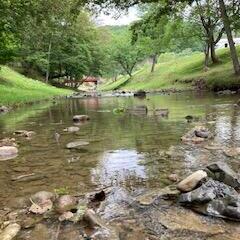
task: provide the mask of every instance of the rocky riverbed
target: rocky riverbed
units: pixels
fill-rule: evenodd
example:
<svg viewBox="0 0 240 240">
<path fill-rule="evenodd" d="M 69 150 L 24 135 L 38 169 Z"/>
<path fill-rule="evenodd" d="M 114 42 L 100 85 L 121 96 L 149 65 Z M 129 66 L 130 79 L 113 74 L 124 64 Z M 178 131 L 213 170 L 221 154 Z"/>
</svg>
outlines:
<svg viewBox="0 0 240 240">
<path fill-rule="evenodd" d="M 40 106 L 36 106 L 36 112 L 30 114 L 25 118 L 27 110 L 23 111 L 22 115 L 14 111 L 1 115 L 0 124 L 2 131 L 0 138 L 0 176 L 1 186 L 0 193 L 0 239 L 8 240 L 47 239 L 106 239 L 132 240 L 141 239 L 147 240 L 166 239 L 205 239 L 212 240 L 219 239 L 234 240 L 239 239 L 239 178 L 238 173 L 240 152 L 239 125 L 239 111 L 235 97 L 231 95 L 227 96 L 220 95 L 216 98 L 185 95 L 148 96 L 137 98 L 90 98 L 67 100 L 59 100 L 54 105 L 39 113 Z"/>
</svg>

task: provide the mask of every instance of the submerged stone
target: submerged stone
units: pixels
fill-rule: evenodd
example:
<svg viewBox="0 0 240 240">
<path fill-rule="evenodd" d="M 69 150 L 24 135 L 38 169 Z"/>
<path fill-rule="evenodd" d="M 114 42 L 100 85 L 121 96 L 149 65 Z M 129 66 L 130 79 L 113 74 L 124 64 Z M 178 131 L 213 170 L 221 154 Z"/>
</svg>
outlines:
<svg viewBox="0 0 240 240">
<path fill-rule="evenodd" d="M 83 141 L 74 141 L 76 142 L 71 142 L 66 145 L 66 148 L 71 149 L 77 148 L 80 147 L 89 145 L 89 142 Z"/>
<path fill-rule="evenodd" d="M 12 146 L 3 146 L 1 147 L 0 148 L 0 160 L 5 160 L 9 159 L 14 158 L 16 157 L 18 153 L 18 149 L 16 147 Z"/>
<path fill-rule="evenodd" d="M 81 129 L 80 128 L 75 126 L 70 126 L 72 127 L 65 128 L 64 131 L 67 132 L 77 132 Z"/>
</svg>

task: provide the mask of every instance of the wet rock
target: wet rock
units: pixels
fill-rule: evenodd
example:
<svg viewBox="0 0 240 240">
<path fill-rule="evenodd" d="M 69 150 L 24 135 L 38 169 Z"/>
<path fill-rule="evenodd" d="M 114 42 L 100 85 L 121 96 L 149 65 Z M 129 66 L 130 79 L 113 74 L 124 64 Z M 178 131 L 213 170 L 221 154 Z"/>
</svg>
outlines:
<svg viewBox="0 0 240 240">
<path fill-rule="evenodd" d="M 71 142 L 66 145 L 66 148 L 69 149 L 79 148 L 80 147 L 89 145 L 89 142 L 83 141 L 74 141 L 76 142 Z"/>
<path fill-rule="evenodd" d="M 10 109 L 8 107 L 4 106 L 0 106 L 0 115 L 2 113 L 6 113 L 10 111 Z"/>
<path fill-rule="evenodd" d="M 14 132 L 14 135 L 20 136 L 24 137 L 29 138 L 33 137 L 36 133 L 33 131 L 22 130 L 18 130 Z"/>
<path fill-rule="evenodd" d="M 56 196 L 52 192 L 44 191 L 40 191 L 31 196 L 32 201 L 38 204 L 44 203 L 45 201 L 49 200 L 54 201 Z"/>
<path fill-rule="evenodd" d="M 76 122 L 82 121 L 86 121 L 90 120 L 90 117 L 87 115 L 76 115 L 73 117 L 73 121 Z"/>
<path fill-rule="evenodd" d="M 154 114 L 158 116 L 164 117 L 168 117 L 169 113 L 169 110 L 167 109 L 155 109 Z"/>
<path fill-rule="evenodd" d="M 59 218 L 58 218 L 60 222 L 71 220 L 74 216 L 75 215 L 71 212 L 70 211 L 66 212 L 59 216 Z"/>
<path fill-rule="evenodd" d="M 235 157 L 240 155 L 240 147 L 235 147 L 237 148 L 227 148 L 223 150 L 225 151 L 223 151 L 226 156 L 231 157 Z"/>
<path fill-rule="evenodd" d="M 173 182 L 178 182 L 179 180 L 179 176 L 176 174 L 170 174 L 168 177 L 169 180 Z"/>
<path fill-rule="evenodd" d="M 169 187 L 166 187 L 162 189 L 153 190 L 146 193 L 137 197 L 136 200 L 140 205 L 151 205 L 157 199 L 173 200 L 177 198 L 179 196 L 180 192 L 174 187 L 173 188 Z"/>
<path fill-rule="evenodd" d="M 17 235 L 21 228 L 19 224 L 15 223 L 11 224 L 9 224 L 0 234 L 0 239 L 3 240 L 12 240 Z"/>
<path fill-rule="evenodd" d="M 181 140 L 184 142 L 189 143 L 201 143 L 208 139 L 210 139 L 212 136 L 210 132 L 206 127 L 202 126 L 197 126 L 192 129 L 183 136 L 182 136 Z"/>
<path fill-rule="evenodd" d="M 240 181 L 237 174 L 226 164 L 222 162 L 216 162 L 207 166 L 205 170 L 206 170 L 209 176 L 210 177 L 214 179 L 224 183 L 234 188 L 239 189 L 240 189 Z"/>
<path fill-rule="evenodd" d="M 77 132 L 81 129 L 80 128 L 75 126 L 70 126 L 72 127 L 65 128 L 64 131 L 67 132 Z"/>
<path fill-rule="evenodd" d="M 198 170 L 183 180 L 177 185 L 177 189 L 181 191 L 182 192 L 188 192 L 193 190 L 194 189 L 202 182 L 207 178 L 207 174 L 206 172 L 202 170 Z"/>
<path fill-rule="evenodd" d="M 12 146 L 3 146 L 1 147 L 0 148 L 0 160 L 2 159 L 4 160 L 8 158 L 9 156 L 9 158 L 16 157 L 18 153 L 18 149 L 16 147 Z"/>
<path fill-rule="evenodd" d="M 146 96 L 146 92 L 144 90 L 140 90 L 134 93 L 134 97 L 145 97 Z"/>
<path fill-rule="evenodd" d="M 195 134 L 197 137 L 204 138 L 208 138 L 210 134 L 210 132 L 209 131 L 205 129 L 203 129 L 197 130 L 199 129 L 195 130 Z"/>
<path fill-rule="evenodd" d="M 5 146 L 12 146 L 17 147 L 16 140 L 15 138 L 3 138 L 5 139 L 1 139 L 0 142 L 0 147 Z"/>
<path fill-rule="evenodd" d="M 37 204 L 33 202 L 32 203 L 31 208 L 30 206 L 29 212 L 31 212 L 35 214 L 43 214 L 51 210 L 53 206 L 53 204 L 51 200 L 49 199 L 47 200 L 46 200 L 42 202 Z"/>
<path fill-rule="evenodd" d="M 76 209 L 77 203 L 77 199 L 74 197 L 70 195 L 64 195 L 60 197 L 59 197 L 56 202 L 56 211 L 60 213 L 63 213 L 69 211 L 73 209 Z"/>
<path fill-rule="evenodd" d="M 212 200 L 216 197 L 215 189 L 210 186 L 204 184 L 200 187 L 190 192 L 182 194 L 181 195 L 179 199 L 179 202 L 182 204 L 199 204 L 208 202 Z"/>
<path fill-rule="evenodd" d="M 151 209 L 149 213 L 148 213 L 151 217 L 151 224 L 149 224 L 151 230 L 153 229 L 154 232 L 158 232 L 158 228 L 164 225 L 164 230 L 166 233 L 166 230 L 173 232 L 183 233 L 190 232 L 191 234 L 198 233 L 204 234 L 206 236 L 211 235 L 220 234 L 225 232 L 223 228 L 220 225 L 209 222 L 205 219 L 190 210 L 177 206 L 171 206 L 161 211 L 156 211 L 156 209 Z M 186 235 L 182 234 L 183 238 L 175 238 L 178 239 L 186 239 Z M 195 239 L 194 237 L 189 239 Z M 203 237 L 198 239 L 204 239 Z M 169 238 L 169 240 L 171 239 L 173 238 Z"/>
</svg>

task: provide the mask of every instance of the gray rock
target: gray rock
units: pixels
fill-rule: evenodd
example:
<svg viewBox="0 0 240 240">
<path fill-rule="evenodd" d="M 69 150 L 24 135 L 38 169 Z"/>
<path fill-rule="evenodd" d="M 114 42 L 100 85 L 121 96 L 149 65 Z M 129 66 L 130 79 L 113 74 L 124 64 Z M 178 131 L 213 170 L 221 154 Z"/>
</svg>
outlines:
<svg viewBox="0 0 240 240">
<path fill-rule="evenodd" d="M 68 149 L 72 149 L 80 147 L 89 145 L 89 142 L 83 141 L 78 141 L 74 142 L 71 142 L 66 145 L 67 150 Z"/>
<path fill-rule="evenodd" d="M 197 137 L 204 138 L 208 138 L 210 134 L 210 132 L 206 130 L 195 130 L 195 134 Z"/>
<path fill-rule="evenodd" d="M 42 203 L 48 200 L 54 201 L 55 199 L 55 194 L 51 193 L 53 192 L 44 191 L 40 191 L 31 196 L 32 201 L 38 204 Z"/>
<path fill-rule="evenodd" d="M 213 178 L 213 179 L 224 183 L 234 188 L 239 189 L 240 189 L 240 182 L 238 177 L 236 173 L 226 164 L 222 162 L 217 162 L 209 165 L 205 169 L 208 174 L 209 177 Z"/>
<path fill-rule="evenodd" d="M 81 129 L 80 128 L 75 126 L 70 126 L 72 127 L 65 128 L 64 131 L 67 132 L 77 132 Z"/>
<path fill-rule="evenodd" d="M 86 121 L 90 120 L 90 117 L 87 115 L 76 115 L 73 117 L 73 121 L 76 122 L 82 121 Z"/>
<path fill-rule="evenodd" d="M 59 197 L 56 202 L 56 211 L 60 213 L 63 213 L 69 211 L 73 209 L 76 209 L 77 203 L 77 199 L 74 197 L 70 195 L 64 195 L 60 197 Z"/>
<path fill-rule="evenodd" d="M 238 195 L 237 191 L 233 188 L 223 183 L 210 179 L 210 180 L 203 184 L 198 188 L 190 192 L 186 193 L 180 195 L 179 200 L 180 203 L 189 205 L 203 204 L 215 199 L 219 198 L 228 197 L 233 197 Z"/>
</svg>

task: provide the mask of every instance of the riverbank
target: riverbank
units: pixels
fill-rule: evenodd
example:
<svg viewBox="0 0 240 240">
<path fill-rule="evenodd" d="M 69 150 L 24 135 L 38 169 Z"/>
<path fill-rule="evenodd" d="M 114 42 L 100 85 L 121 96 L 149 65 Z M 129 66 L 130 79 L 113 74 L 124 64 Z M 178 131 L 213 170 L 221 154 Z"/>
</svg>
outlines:
<svg viewBox="0 0 240 240">
<path fill-rule="evenodd" d="M 60 89 L 43 83 L 39 81 L 28 78 L 18 73 L 10 68 L 6 66 L 0 66 L 0 105 L 6 105 L 11 106 L 20 105 L 24 103 L 33 102 L 50 98 L 50 97 L 67 95 L 72 93 L 72 91 L 64 89 Z"/>
<path fill-rule="evenodd" d="M 137 90 L 141 89 L 151 91 L 166 90 L 170 89 L 181 90 L 185 90 L 204 89 L 216 91 L 228 89 L 236 90 L 236 89 L 240 88 L 240 78 L 233 75 L 232 63 L 228 49 L 221 49 L 216 52 L 220 61 L 218 64 L 210 65 L 208 71 L 203 70 L 203 65 L 204 55 L 201 53 L 194 53 L 190 55 L 182 56 L 170 56 L 167 58 L 163 56 L 159 58 L 158 64 L 157 64 L 153 73 L 149 73 L 151 68 L 149 64 L 145 64 L 142 68 L 134 73 L 131 79 L 125 75 L 114 82 L 107 82 L 98 88 L 103 91 L 120 90 Z M 240 47 L 237 48 L 240 54 Z"/>
</svg>

